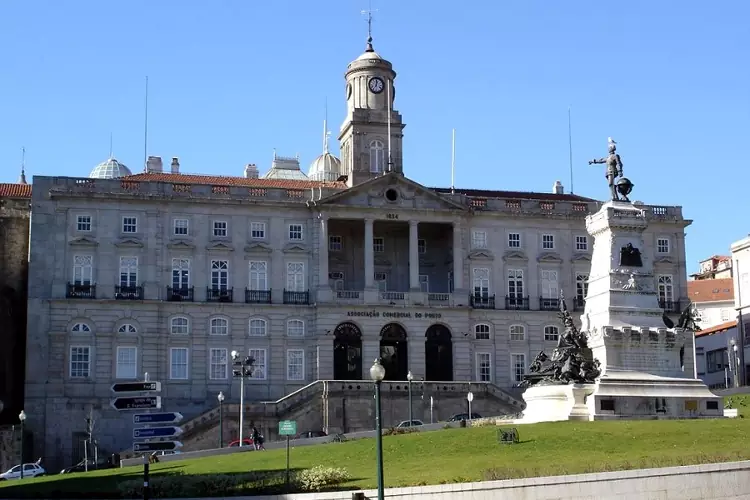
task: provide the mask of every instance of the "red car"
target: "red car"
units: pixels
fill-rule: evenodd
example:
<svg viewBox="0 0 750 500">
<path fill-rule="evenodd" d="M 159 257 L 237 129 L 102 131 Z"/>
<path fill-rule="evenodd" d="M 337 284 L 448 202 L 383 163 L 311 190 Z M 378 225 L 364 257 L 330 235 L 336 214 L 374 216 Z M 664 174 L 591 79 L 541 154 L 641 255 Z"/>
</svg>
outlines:
<svg viewBox="0 0 750 500">
<path fill-rule="evenodd" d="M 242 443 L 243 441 L 243 447 L 248 446 L 253 446 L 254 443 L 252 439 L 248 438 L 243 438 Z M 228 445 L 228 447 L 239 447 L 240 443 L 239 439 L 231 442 Z"/>
</svg>

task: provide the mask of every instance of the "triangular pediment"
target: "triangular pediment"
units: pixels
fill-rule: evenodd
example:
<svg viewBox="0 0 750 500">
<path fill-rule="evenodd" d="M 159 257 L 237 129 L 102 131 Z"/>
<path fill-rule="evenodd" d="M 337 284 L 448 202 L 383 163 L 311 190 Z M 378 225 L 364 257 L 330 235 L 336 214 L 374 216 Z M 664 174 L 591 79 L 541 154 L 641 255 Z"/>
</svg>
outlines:
<svg viewBox="0 0 750 500">
<path fill-rule="evenodd" d="M 189 242 L 182 240 L 173 240 L 168 243 L 167 247 L 173 250 L 192 250 L 196 246 Z"/>
<path fill-rule="evenodd" d="M 349 257 L 336 254 L 332 255 L 330 254 L 329 261 L 332 263 L 348 264 L 350 262 Z"/>
<path fill-rule="evenodd" d="M 248 253 L 272 253 L 272 249 L 268 243 L 262 242 L 250 242 L 244 247 L 244 251 Z"/>
<path fill-rule="evenodd" d="M 468 207 L 452 200 L 398 173 L 391 173 L 370 180 L 346 190 L 338 192 L 316 201 L 317 205 L 372 207 L 400 209 L 421 209 L 463 211 L 468 211 Z"/>
<path fill-rule="evenodd" d="M 675 262 L 674 261 L 672 257 L 667 255 L 663 255 L 665 256 L 660 256 L 655 258 L 654 263 L 657 264 L 663 263 L 667 264 L 671 264 Z"/>
<path fill-rule="evenodd" d="M 121 238 L 114 243 L 115 246 L 121 248 L 141 248 L 144 246 L 141 241 L 133 238 Z"/>
<path fill-rule="evenodd" d="M 562 261 L 561 257 L 555 252 L 546 252 L 541 254 L 537 257 L 537 261 L 541 263 L 541 262 L 550 263 L 561 263 Z"/>
<path fill-rule="evenodd" d="M 574 254 L 571 259 L 572 262 L 590 262 L 592 257 L 588 254 L 582 253 L 577 253 L 579 254 Z"/>
<path fill-rule="evenodd" d="M 467 255 L 468 259 L 473 260 L 494 260 L 494 254 L 490 251 L 486 249 L 476 249 L 478 250 L 473 250 Z"/>
<path fill-rule="evenodd" d="M 206 246 L 206 250 L 213 251 L 234 251 L 234 247 L 230 244 L 222 241 L 216 241 L 218 242 L 213 242 Z"/>
<path fill-rule="evenodd" d="M 374 264 L 375 266 L 379 266 L 386 267 L 391 266 L 391 261 L 383 257 L 376 256 L 374 259 Z"/>
<path fill-rule="evenodd" d="M 283 253 L 307 253 L 308 251 L 307 246 L 301 243 L 295 243 L 289 243 L 283 247 Z"/>
<path fill-rule="evenodd" d="M 528 258 L 524 252 L 519 250 L 508 250 L 503 256 L 503 260 L 507 262 L 508 261 L 528 261 Z"/>
<path fill-rule="evenodd" d="M 72 239 L 69 243 L 72 246 L 90 246 L 94 247 L 100 245 L 97 241 L 92 238 L 84 236 L 85 237 L 80 237 Z"/>
</svg>

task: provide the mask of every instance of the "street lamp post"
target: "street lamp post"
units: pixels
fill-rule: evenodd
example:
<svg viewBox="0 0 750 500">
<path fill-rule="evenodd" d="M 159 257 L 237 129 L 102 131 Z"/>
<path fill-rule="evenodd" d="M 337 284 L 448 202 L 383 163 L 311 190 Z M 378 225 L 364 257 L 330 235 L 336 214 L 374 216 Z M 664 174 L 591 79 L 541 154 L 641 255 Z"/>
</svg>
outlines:
<svg viewBox="0 0 750 500">
<path fill-rule="evenodd" d="M 219 404 L 219 448 L 223 448 L 223 403 L 225 396 L 221 390 L 217 397 Z"/>
<path fill-rule="evenodd" d="M 412 426 L 413 419 L 413 415 L 412 392 L 412 387 L 413 375 L 410 370 L 407 375 L 408 386 L 409 418 L 409 426 Z"/>
<path fill-rule="evenodd" d="M 20 453 L 21 459 L 21 467 L 20 478 L 23 479 L 24 475 L 24 426 L 26 418 L 26 413 L 22 410 L 19 415 L 19 418 L 21 430 L 21 440 L 20 438 L 21 449 Z"/>
<path fill-rule="evenodd" d="M 380 385 L 385 376 L 385 369 L 380 362 L 380 359 L 376 359 L 373 365 L 370 369 L 370 376 L 374 383 L 375 387 L 376 433 L 377 469 L 378 500 L 384 500 L 383 458 L 382 453 L 382 419 L 380 403 L 381 402 Z"/>
<path fill-rule="evenodd" d="M 239 447 L 243 446 L 244 411 L 244 379 L 252 377 L 252 367 L 254 360 L 252 357 L 248 356 L 241 360 L 238 351 L 232 351 L 231 355 L 234 367 L 233 372 L 233 377 L 239 377 L 241 382 L 240 407 L 240 420 L 239 443 Z"/>
<path fill-rule="evenodd" d="M 740 382 L 739 371 L 740 367 L 739 360 L 739 349 L 736 340 L 731 337 L 730 342 L 731 350 L 729 354 L 729 360 L 731 367 L 731 372 L 733 376 L 733 387 L 739 387 L 739 380 Z"/>
</svg>

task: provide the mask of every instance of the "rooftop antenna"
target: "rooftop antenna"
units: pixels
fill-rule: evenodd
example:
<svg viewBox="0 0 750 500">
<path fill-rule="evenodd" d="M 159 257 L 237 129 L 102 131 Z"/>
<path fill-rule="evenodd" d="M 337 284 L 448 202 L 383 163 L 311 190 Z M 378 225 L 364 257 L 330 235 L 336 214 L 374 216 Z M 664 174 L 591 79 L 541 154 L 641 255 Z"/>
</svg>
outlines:
<svg viewBox="0 0 750 500">
<path fill-rule="evenodd" d="M 572 141 L 572 137 L 571 114 L 571 108 L 570 105 L 568 110 L 569 132 L 569 158 L 570 180 L 570 193 L 574 195 L 573 172 L 573 160 Z"/>
<path fill-rule="evenodd" d="M 22 147 L 22 156 L 21 167 L 21 171 L 19 179 L 19 184 L 27 184 L 27 183 L 25 175 L 25 147 Z"/>
<path fill-rule="evenodd" d="M 452 144 L 451 167 L 451 193 L 455 195 L 455 182 L 454 184 L 455 176 L 455 127 L 452 131 Z"/>
<path fill-rule="evenodd" d="M 327 96 L 325 102 L 324 115 L 323 134 L 323 138 L 324 154 L 328 154 L 329 150 L 328 144 L 330 133 L 327 128 Z"/>
<path fill-rule="evenodd" d="M 366 52 L 374 52 L 372 44 L 373 39 L 372 38 L 372 13 L 378 11 L 371 8 L 371 0 L 368 3 L 368 10 L 362 10 L 361 13 L 363 15 L 367 15 L 368 30 L 368 34 Z"/>
<path fill-rule="evenodd" d="M 110 132 L 110 143 L 109 154 L 109 158 L 112 159 L 113 157 L 113 134 L 114 133 Z"/>
<path fill-rule="evenodd" d="M 388 156 L 388 164 L 387 169 L 390 173 L 393 169 L 393 165 L 391 151 L 391 131 L 392 109 L 391 97 L 392 93 L 391 91 L 392 81 L 390 77 L 387 80 L 387 113 L 388 111 L 387 120 L 387 130 L 388 138 L 387 142 Z"/>
<path fill-rule="evenodd" d="M 148 92 L 149 82 L 148 75 L 145 78 L 145 92 L 144 115 L 144 158 L 143 162 L 144 166 L 144 172 L 148 172 L 147 163 L 148 134 Z"/>
</svg>

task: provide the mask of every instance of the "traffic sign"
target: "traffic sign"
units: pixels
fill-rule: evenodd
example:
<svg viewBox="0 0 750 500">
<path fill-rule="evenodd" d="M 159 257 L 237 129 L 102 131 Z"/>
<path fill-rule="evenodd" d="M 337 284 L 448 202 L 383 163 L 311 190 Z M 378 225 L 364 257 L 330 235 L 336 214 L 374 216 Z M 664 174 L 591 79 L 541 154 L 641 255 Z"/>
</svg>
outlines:
<svg viewBox="0 0 750 500">
<path fill-rule="evenodd" d="M 178 423 L 183 419 L 183 415 L 178 412 L 164 412 L 162 413 L 153 413 L 137 414 L 133 415 L 133 424 L 157 424 Z"/>
<path fill-rule="evenodd" d="M 470 402 L 472 402 L 474 399 L 474 394 L 472 392 L 468 392 L 467 396 L 467 400 Z"/>
<path fill-rule="evenodd" d="M 295 421 L 285 420 L 287 421 L 279 421 L 279 436 L 291 436 L 297 434 L 297 426 Z"/>
<path fill-rule="evenodd" d="M 143 382 L 134 382 L 116 383 L 111 386 L 112 392 L 116 393 L 139 392 L 161 392 L 161 382 Z"/>
<path fill-rule="evenodd" d="M 177 441 L 163 441 L 159 442 L 137 442 L 133 443 L 133 453 L 143 452 L 164 451 L 168 451 L 177 449 L 183 446 L 181 442 Z"/>
<path fill-rule="evenodd" d="M 133 430 L 133 439 L 139 439 L 161 437 L 163 438 L 179 436 L 183 431 L 180 427 L 174 426 L 164 426 L 166 427 L 138 428 Z"/>
<path fill-rule="evenodd" d="M 161 409 L 161 396 L 131 396 L 129 397 L 118 397 L 111 401 L 111 405 L 114 409 L 121 410 L 134 410 L 157 409 Z"/>
</svg>

